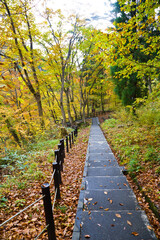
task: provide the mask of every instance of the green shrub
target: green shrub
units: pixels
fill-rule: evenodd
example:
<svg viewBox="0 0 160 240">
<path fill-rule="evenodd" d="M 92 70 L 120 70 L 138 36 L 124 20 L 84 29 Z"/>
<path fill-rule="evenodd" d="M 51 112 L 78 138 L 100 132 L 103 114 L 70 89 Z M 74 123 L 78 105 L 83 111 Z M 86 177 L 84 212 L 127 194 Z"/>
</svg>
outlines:
<svg viewBox="0 0 160 240">
<path fill-rule="evenodd" d="M 110 128 L 114 128 L 118 122 L 118 120 L 113 118 L 109 119 L 106 119 L 102 125 L 105 129 Z"/>
<path fill-rule="evenodd" d="M 157 150 L 156 150 L 154 146 L 149 146 L 146 150 L 146 152 L 144 156 L 144 161 L 149 162 L 147 161 L 154 162 L 160 162 L 160 155 Z"/>
</svg>

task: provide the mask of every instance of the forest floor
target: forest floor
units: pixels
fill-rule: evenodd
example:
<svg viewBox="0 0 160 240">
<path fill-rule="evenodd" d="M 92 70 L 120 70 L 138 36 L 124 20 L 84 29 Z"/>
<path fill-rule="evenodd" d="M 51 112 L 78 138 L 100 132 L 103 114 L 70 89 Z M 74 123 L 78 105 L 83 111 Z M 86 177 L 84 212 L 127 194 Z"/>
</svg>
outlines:
<svg viewBox="0 0 160 240">
<path fill-rule="evenodd" d="M 54 216 L 57 240 L 67 240 L 72 239 L 72 235 L 75 219 L 81 184 L 88 143 L 89 133 L 90 127 L 81 129 L 75 143 L 66 155 L 64 166 L 64 170 L 62 173 L 61 200 L 55 203 Z M 35 239 L 45 226 L 45 220 L 42 200 L 32 207 L 27 212 L 23 213 L 1 228 L 0 239 L 5 240 L 14 240 Z M 0 215 L 2 223 L 4 221 L 40 197 L 41 191 L 42 180 L 38 180 L 31 183 L 27 189 L 20 189 L 14 188 L 9 192 L 7 194 L 8 201 L 7 208 L 1 209 Z M 126 176 L 134 192 L 141 207 L 145 211 L 158 239 L 160 239 L 160 228 L 158 220 L 150 209 L 149 206 L 141 192 L 139 191 L 137 186 L 129 175 Z M 47 163 L 47 156 L 41 156 L 38 160 L 46 176 L 45 182 L 49 182 L 51 177 L 51 163 Z M 137 177 L 142 187 L 147 176 L 148 181 L 152 177 L 153 186 L 150 187 L 156 190 L 155 182 L 156 181 L 156 175 L 152 174 L 152 171 L 146 172 Z M 101 123 L 108 117 L 108 113 L 99 117 Z M 39 239 L 43 240 L 47 238 L 47 233 L 45 232 Z M 118 156 L 113 147 L 111 147 L 114 153 L 118 161 Z M 50 190 L 54 193 L 54 185 Z M 111 142 L 106 135 L 106 137 L 109 144 Z M 150 197 L 153 202 L 154 195 Z M 54 198 L 53 194 L 52 198 L 52 202 Z"/>
<path fill-rule="evenodd" d="M 89 133 L 90 127 L 86 127 L 80 129 L 76 140 L 74 144 L 67 154 L 64 160 L 64 169 L 62 173 L 62 185 L 60 186 L 61 194 L 61 200 L 55 203 L 55 207 L 53 213 L 54 217 L 57 240 L 68 240 L 72 238 L 72 235 L 79 197 L 84 165 L 85 161 L 88 143 Z M 38 234 L 44 229 L 45 225 L 45 220 L 42 199 L 32 207 L 23 213 L 13 219 L 4 226 L 0 228 L 0 240 L 24 240 L 35 239 Z M 45 182 L 50 182 L 52 168 L 51 163 L 47 163 L 47 156 L 43 155 L 45 156 L 38 157 L 39 165 L 43 170 L 45 174 L 45 180 L 43 179 L 29 183 L 27 188 L 23 189 L 18 189 L 15 187 L 9 190 L 6 197 L 8 198 L 7 207 L 1 209 L 0 213 L 1 223 L 8 219 L 22 209 L 41 197 L 41 185 Z M 47 235 L 46 231 L 43 235 L 38 238 L 42 240 L 47 239 Z M 54 193 L 54 186 L 51 186 L 50 191 Z M 54 196 L 53 194 L 52 199 L 53 203 Z"/>
</svg>

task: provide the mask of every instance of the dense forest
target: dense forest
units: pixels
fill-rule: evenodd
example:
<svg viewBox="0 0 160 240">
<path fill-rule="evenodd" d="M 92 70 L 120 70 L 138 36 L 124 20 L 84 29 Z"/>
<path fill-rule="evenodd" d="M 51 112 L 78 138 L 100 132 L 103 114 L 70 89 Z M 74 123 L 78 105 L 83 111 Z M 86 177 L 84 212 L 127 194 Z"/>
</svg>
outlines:
<svg viewBox="0 0 160 240">
<path fill-rule="evenodd" d="M 26 0 L 0 0 L 0 113 L 0 165 L 1 177 L 4 182 L 0 195 L 1 201 L 1 207 L 7 207 L 6 188 L 10 188 L 12 184 L 19 184 L 19 190 L 24 187 L 30 179 L 40 179 L 43 174 L 39 167 L 37 158 L 42 154 L 47 154 L 47 161 L 50 162 L 53 155 L 52 147 L 57 144 L 57 139 L 61 137 L 60 133 L 63 126 L 68 131 L 76 125 L 76 120 L 82 120 L 85 125 L 87 118 L 96 113 L 111 113 L 110 118 L 103 123 L 102 127 L 110 139 L 110 143 L 120 160 L 132 173 L 137 174 L 145 168 L 149 171 L 154 169 L 155 177 L 159 177 L 160 171 L 159 163 L 160 159 L 159 153 L 160 117 L 160 27 L 159 0 L 132 0 L 128 1 L 119 0 L 112 5 L 112 27 L 106 27 L 104 32 L 88 25 L 85 20 L 73 14 L 67 17 L 59 10 L 50 9 L 44 6 L 42 19 L 41 23 L 37 23 L 32 1 Z M 20 173 L 23 180 L 23 184 L 10 177 Z M 158 195 L 160 190 L 155 190 L 156 194 L 155 198 L 157 206 L 159 201 Z M 28 171 L 24 173 L 27 165 Z M 36 175 L 33 174 L 36 168 Z"/>
<path fill-rule="evenodd" d="M 81 118 L 85 121 L 85 117 L 94 109 L 104 111 L 105 107 L 111 108 L 119 101 L 114 92 L 117 94 L 123 105 L 133 106 L 135 100 L 141 103 L 154 91 L 158 91 L 159 77 L 159 24 L 158 1 L 147 1 L 143 0 L 137 4 L 135 0 L 128 4 L 124 1 L 120 1 L 115 4 L 113 12 L 115 17 L 113 21 L 115 27 L 108 29 L 104 33 L 91 27 L 86 26 L 85 21 L 73 15 L 66 19 L 62 14 L 60 10 L 56 11 L 46 8 L 43 15 L 44 21 L 39 25 L 36 24 L 30 1 L 0 1 L 1 7 L 1 47 L 0 51 L 1 61 L 0 65 L 1 77 L 1 143 L 2 148 L 17 144 L 21 147 L 30 142 L 34 141 L 36 135 L 42 132 L 53 128 L 60 119 L 65 127 L 68 121 L 72 127 L 74 119 Z"/>
</svg>

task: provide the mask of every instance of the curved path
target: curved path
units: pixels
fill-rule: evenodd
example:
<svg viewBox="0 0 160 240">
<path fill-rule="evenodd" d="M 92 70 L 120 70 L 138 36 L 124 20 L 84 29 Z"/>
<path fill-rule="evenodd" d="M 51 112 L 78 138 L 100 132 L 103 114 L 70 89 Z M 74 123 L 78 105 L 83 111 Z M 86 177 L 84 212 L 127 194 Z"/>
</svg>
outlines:
<svg viewBox="0 0 160 240">
<path fill-rule="evenodd" d="M 90 132 L 88 148 L 82 183 L 74 229 L 73 233 L 72 240 L 86 240 L 84 239 L 99 240 L 147 240 L 156 239 L 153 231 L 148 228 L 150 226 L 147 217 L 138 204 L 135 196 L 122 172 L 123 169 L 118 164 L 99 126 L 97 118 L 93 118 Z"/>
</svg>

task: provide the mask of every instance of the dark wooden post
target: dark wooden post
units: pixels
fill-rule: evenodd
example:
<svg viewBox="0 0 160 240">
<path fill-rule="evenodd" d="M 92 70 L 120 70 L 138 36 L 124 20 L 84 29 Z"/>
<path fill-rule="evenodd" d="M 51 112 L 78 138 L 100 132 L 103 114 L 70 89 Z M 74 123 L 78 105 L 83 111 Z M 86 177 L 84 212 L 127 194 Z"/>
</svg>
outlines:
<svg viewBox="0 0 160 240">
<path fill-rule="evenodd" d="M 44 208 L 45 213 L 46 225 L 50 225 L 47 228 L 48 236 L 48 240 L 56 240 L 55 229 L 54 220 L 53 216 L 51 200 L 50 193 L 49 185 L 48 183 L 44 183 L 41 187 L 42 191 L 42 193 L 44 196 L 43 200 Z"/>
<path fill-rule="evenodd" d="M 59 153 L 60 159 L 61 171 L 63 171 L 63 159 L 62 148 L 62 144 L 58 144 Z"/>
<path fill-rule="evenodd" d="M 68 136 L 66 136 L 66 152 L 69 152 L 68 140 Z"/>
<path fill-rule="evenodd" d="M 74 134 L 73 130 L 71 134 L 72 134 L 72 144 L 74 144 L 74 136 L 73 132 Z"/>
<path fill-rule="evenodd" d="M 56 162 L 58 163 L 58 169 L 59 179 L 59 183 L 62 184 L 61 171 L 60 157 L 60 150 L 56 150 L 54 151 L 55 153 Z"/>
<path fill-rule="evenodd" d="M 60 195 L 59 178 L 58 171 L 58 163 L 54 162 L 53 165 L 53 172 L 55 170 L 54 178 L 55 192 L 57 189 L 57 192 L 56 199 L 60 199 L 61 198 Z"/>
<path fill-rule="evenodd" d="M 75 130 L 75 134 L 74 132 L 75 136 L 76 138 L 78 134 L 78 129 L 76 125 Z"/>
<path fill-rule="evenodd" d="M 65 152 L 64 139 L 61 139 L 60 142 L 62 145 L 63 158 L 64 160 L 65 156 Z"/>
<path fill-rule="evenodd" d="M 69 137 L 70 148 L 72 148 L 71 139 L 71 134 L 70 132 Z"/>
</svg>

